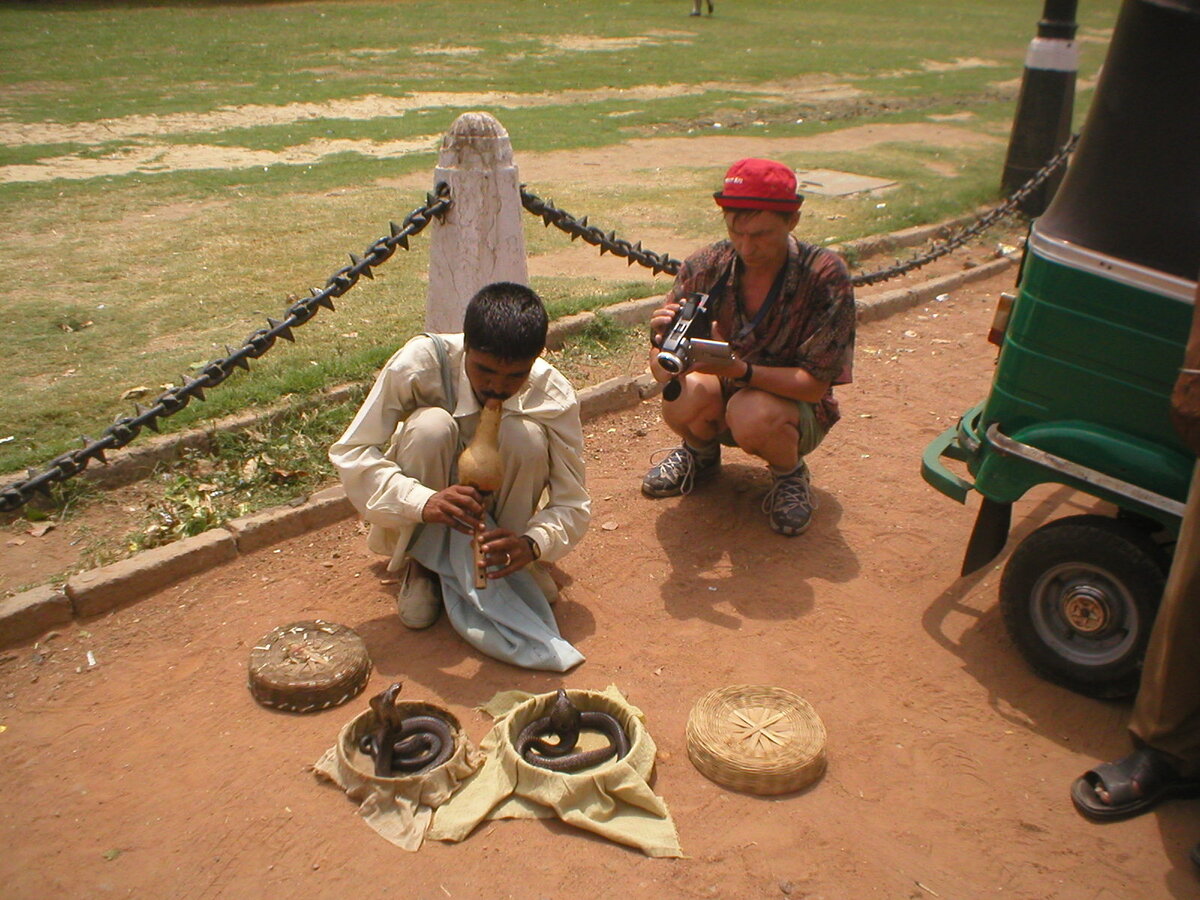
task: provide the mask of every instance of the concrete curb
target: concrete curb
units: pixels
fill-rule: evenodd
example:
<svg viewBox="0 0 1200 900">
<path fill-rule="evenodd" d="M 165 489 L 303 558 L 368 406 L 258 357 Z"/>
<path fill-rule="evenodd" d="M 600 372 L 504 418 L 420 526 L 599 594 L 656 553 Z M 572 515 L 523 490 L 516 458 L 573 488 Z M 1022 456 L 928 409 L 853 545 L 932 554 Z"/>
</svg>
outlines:
<svg viewBox="0 0 1200 900">
<path fill-rule="evenodd" d="M 877 254 L 890 252 L 896 249 L 914 246 L 933 240 L 945 238 L 954 230 L 977 219 L 986 210 L 979 210 L 975 213 L 968 214 L 939 223 L 911 227 L 894 232 L 855 239 L 838 244 L 832 244 L 829 248 L 845 255 L 851 255 L 861 260 Z"/>
<path fill-rule="evenodd" d="M 144 552 L 123 561 L 71 576 L 63 587 L 43 586 L 0 600 L 0 648 L 23 642 L 69 621 L 97 616 L 135 601 L 155 591 L 243 555 L 351 517 L 356 513 L 340 484 L 314 493 L 301 501 L 231 521 L 199 535 Z M 1002 258 L 908 288 L 886 291 L 857 300 L 858 322 L 876 321 L 919 304 L 962 285 L 989 278 L 1016 264 L 1012 258 Z M 658 394 L 660 387 L 648 373 L 637 377 L 619 376 L 578 392 L 584 422 L 606 413 L 628 408 Z M 165 439 L 139 449 L 138 466 L 150 466 L 177 456 L 183 446 L 205 446 L 216 426 L 168 446 Z M 601 312 L 625 324 L 643 323 L 660 298 L 653 297 L 617 304 Z M 586 313 L 557 321 L 553 330 L 560 340 L 586 326 L 595 313 Z M 261 419 L 246 416 L 227 421 L 223 427 L 247 428 Z M 354 386 L 345 386 L 322 396 L 346 399 Z"/>
<path fill-rule="evenodd" d="M 119 562 L 71 576 L 66 583 L 66 592 L 77 618 L 85 618 L 101 614 L 184 578 L 230 560 L 237 556 L 236 542 L 232 534 L 224 528 L 216 528 L 165 546 L 151 549 Z"/>
<path fill-rule="evenodd" d="M 963 271 L 932 279 L 919 285 L 882 292 L 876 295 L 856 301 L 858 323 L 875 321 L 925 302 L 964 284 L 987 279 L 1015 265 L 1017 261 L 1005 256 Z"/>
<path fill-rule="evenodd" d="M 72 605 L 64 590 L 50 586 L 43 586 L 0 600 L 0 648 L 36 637 L 54 627 L 71 621 L 74 616 Z"/>
</svg>

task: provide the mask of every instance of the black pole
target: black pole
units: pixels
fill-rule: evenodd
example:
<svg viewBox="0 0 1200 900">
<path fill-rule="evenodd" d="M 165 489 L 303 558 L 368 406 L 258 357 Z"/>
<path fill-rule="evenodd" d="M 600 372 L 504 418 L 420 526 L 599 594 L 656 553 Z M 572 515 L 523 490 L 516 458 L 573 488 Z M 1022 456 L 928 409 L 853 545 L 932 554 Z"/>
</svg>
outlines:
<svg viewBox="0 0 1200 900">
<path fill-rule="evenodd" d="M 1044 0 L 1043 16 L 1038 25 L 1037 34 L 1029 46 L 1002 179 L 1002 192 L 1009 194 L 1035 174 L 1069 138 L 1072 124 L 1074 91 L 1078 64 L 1078 47 L 1075 41 L 1077 0 Z M 1021 203 L 1021 210 L 1032 216 L 1040 215 L 1048 205 L 1061 179 L 1061 170 Z"/>
</svg>

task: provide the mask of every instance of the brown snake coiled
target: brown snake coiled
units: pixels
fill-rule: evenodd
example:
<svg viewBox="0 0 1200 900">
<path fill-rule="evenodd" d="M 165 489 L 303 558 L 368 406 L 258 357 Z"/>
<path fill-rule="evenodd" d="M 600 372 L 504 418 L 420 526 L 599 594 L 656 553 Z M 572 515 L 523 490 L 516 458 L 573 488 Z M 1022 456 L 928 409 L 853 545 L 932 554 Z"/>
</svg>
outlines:
<svg viewBox="0 0 1200 900">
<path fill-rule="evenodd" d="M 375 712 L 377 728 L 359 739 L 359 749 L 374 759 L 376 777 L 391 777 L 398 774 L 416 774 L 441 765 L 449 759 L 455 749 L 455 741 L 449 725 L 444 719 L 433 715 L 421 715 L 402 717 L 395 706 L 396 697 L 402 687 L 401 683 L 396 683 L 370 700 L 370 707 Z"/>
<path fill-rule="evenodd" d="M 526 762 L 539 767 L 560 772 L 576 772 L 613 758 L 621 759 L 629 752 L 630 742 L 620 722 L 612 714 L 596 711 L 581 712 L 572 702 L 564 689 L 559 688 L 550 715 L 535 720 L 524 727 L 515 741 L 515 750 Z M 580 732 L 585 728 L 600 731 L 608 738 L 610 745 L 587 751 L 575 751 Z M 553 734 L 558 738 L 557 743 L 548 743 L 538 736 Z"/>
</svg>

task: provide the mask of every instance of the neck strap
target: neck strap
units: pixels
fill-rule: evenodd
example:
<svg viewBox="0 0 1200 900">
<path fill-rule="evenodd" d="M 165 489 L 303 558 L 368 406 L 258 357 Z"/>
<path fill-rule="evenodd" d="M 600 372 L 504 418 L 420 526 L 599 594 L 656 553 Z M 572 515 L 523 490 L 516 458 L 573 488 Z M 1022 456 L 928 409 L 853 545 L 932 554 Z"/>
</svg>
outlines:
<svg viewBox="0 0 1200 900">
<path fill-rule="evenodd" d="M 764 301 L 751 320 L 744 324 L 734 337 L 734 340 L 741 340 L 751 333 L 763 320 L 781 295 L 787 269 L 788 260 L 786 257 L 784 263 L 780 268 Z M 738 307 L 742 306 L 740 295 L 735 295 L 734 300 Z M 721 283 L 721 287 L 724 287 L 724 278 Z"/>
</svg>

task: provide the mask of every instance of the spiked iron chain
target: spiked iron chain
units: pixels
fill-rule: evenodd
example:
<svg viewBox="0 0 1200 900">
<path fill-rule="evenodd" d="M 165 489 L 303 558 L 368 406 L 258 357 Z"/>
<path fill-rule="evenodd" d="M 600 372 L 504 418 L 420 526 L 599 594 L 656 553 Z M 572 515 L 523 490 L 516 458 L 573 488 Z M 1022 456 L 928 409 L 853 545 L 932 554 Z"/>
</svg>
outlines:
<svg viewBox="0 0 1200 900">
<path fill-rule="evenodd" d="M 522 205 L 530 213 L 541 218 L 546 227 L 552 225 L 569 235 L 572 241 L 580 237 L 587 243 L 600 248 L 601 255 L 607 252 L 627 260 L 627 266 L 636 262 L 645 267 L 650 268 L 655 275 L 664 272 L 673 276 L 677 274 L 681 263 L 667 254 L 660 254 L 643 249 L 640 242 L 635 244 L 617 237 L 615 232 L 604 233 L 600 228 L 588 224 L 588 216 L 578 219 L 554 205 L 553 201 L 544 200 L 529 191 L 522 184 L 520 191 Z"/>
<path fill-rule="evenodd" d="M 942 241 L 931 246 L 929 250 L 910 259 L 871 273 L 861 273 L 851 278 L 853 285 L 872 285 L 914 270 L 950 253 L 1020 209 L 1021 203 L 1066 163 L 1078 140 L 1077 133 L 1069 139 L 1044 166 L 1000 204 L 983 213 L 973 222 L 963 227 Z"/>
</svg>

